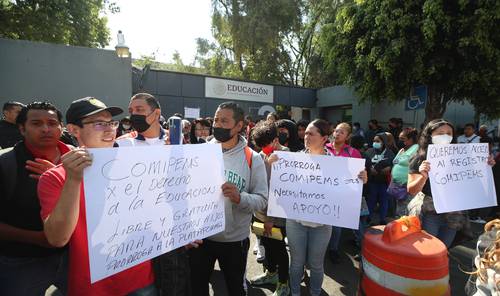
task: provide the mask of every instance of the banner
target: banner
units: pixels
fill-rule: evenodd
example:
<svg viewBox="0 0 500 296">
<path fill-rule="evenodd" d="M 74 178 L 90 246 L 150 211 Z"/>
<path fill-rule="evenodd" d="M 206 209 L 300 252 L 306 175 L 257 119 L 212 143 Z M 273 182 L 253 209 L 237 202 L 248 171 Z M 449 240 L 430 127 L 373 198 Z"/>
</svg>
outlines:
<svg viewBox="0 0 500 296">
<path fill-rule="evenodd" d="M 430 163 L 431 168 L 429 174 L 429 179 L 434 205 L 437 213 L 441 213 L 487 207 L 496 206 L 497 202 L 492 169 L 487 163 L 489 155 L 488 143 L 475 143 L 473 144 L 459 144 L 437 145 L 432 144 L 428 146 L 427 159 Z"/>
<path fill-rule="evenodd" d="M 84 185 L 91 279 L 92 283 L 124 270 L 169 251 L 223 231 L 225 227 L 224 204 L 221 186 L 224 182 L 222 150 L 220 145 L 210 144 L 184 145 L 88 149 L 93 156 L 93 165 L 84 171 Z"/>
<path fill-rule="evenodd" d="M 233 100 L 253 101 L 272 104 L 274 99 L 273 94 L 274 86 L 240 81 L 205 77 L 205 97 L 217 98 Z"/>
<path fill-rule="evenodd" d="M 268 216 L 272 216 L 344 227 L 358 230 L 361 204 L 362 188 L 362 181 L 357 177 L 360 172 L 365 169 L 365 159 L 337 157 L 322 155 L 312 155 L 303 153 L 275 152 L 280 159 L 272 165 L 268 209 Z"/>
</svg>

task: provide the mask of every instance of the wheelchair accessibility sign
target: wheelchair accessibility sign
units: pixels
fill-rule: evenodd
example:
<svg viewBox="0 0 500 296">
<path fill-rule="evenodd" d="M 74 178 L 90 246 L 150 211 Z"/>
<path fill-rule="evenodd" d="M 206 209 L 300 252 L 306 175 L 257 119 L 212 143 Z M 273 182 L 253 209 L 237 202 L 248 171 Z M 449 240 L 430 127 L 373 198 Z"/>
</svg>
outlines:
<svg viewBox="0 0 500 296">
<path fill-rule="evenodd" d="M 414 88 L 412 93 L 413 93 L 410 97 L 406 99 L 405 106 L 405 110 L 407 111 L 411 111 L 425 108 L 426 103 L 427 99 L 427 87 L 425 86 L 419 86 Z"/>
</svg>

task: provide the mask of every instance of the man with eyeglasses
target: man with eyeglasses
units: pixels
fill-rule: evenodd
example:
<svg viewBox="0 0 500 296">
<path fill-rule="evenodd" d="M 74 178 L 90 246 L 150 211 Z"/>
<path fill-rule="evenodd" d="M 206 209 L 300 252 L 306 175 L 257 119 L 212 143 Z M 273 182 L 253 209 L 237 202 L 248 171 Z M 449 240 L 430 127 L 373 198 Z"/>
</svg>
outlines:
<svg viewBox="0 0 500 296">
<path fill-rule="evenodd" d="M 23 139 L 12 148 L 0 150 L 0 295 L 4 296 L 15 295 L 44 295 L 49 286 L 56 285 L 60 293 L 65 294 L 67 271 L 63 260 L 64 248 L 55 248 L 49 244 L 43 230 L 43 222 L 40 216 L 40 207 L 37 194 L 37 187 L 38 179 L 41 173 L 59 163 L 62 156 L 70 150 L 65 144 L 59 141 L 62 131 L 62 114 L 55 106 L 47 102 L 34 102 L 22 107 L 16 120 Z"/>
<path fill-rule="evenodd" d="M 158 101 L 153 95 L 146 93 L 139 93 L 131 97 L 128 109 L 130 114 L 130 119 L 132 126 L 136 132 L 125 135 L 116 140 L 118 147 L 137 146 L 165 145 L 166 138 L 167 133 L 162 127 L 159 121 L 161 114 L 160 105 Z M 189 295 L 190 286 L 189 277 L 189 261 L 185 248 L 183 247 L 171 251 L 153 259 L 153 263 L 156 281 L 156 286 L 161 290 L 161 295 L 172 296 L 178 296 Z"/>
<path fill-rule="evenodd" d="M 92 284 L 90 282 L 89 257 L 87 235 L 85 205 L 85 195 L 83 189 L 83 170 L 92 164 L 92 157 L 84 147 L 93 148 L 112 148 L 115 141 L 118 122 L 112 118 L 124 111 L 117 107 L 108 107 L 96 98 L 87 97 L 72 102 L 66 114 L 67 128 L 77 139 L 80 146 L 64 155 L 61 159 L 63 164 L 49 170 L 40 177 L 38 191 L 41 208 L 41 216 L 44 222 L 44 231 L 48 241 L 54 248 L 69 245 L 69 252 L 68 295 L 157 295 L 157 291 L 154 285 L 154 276 L 151 261 L 147 261 Z"/>
</svg>

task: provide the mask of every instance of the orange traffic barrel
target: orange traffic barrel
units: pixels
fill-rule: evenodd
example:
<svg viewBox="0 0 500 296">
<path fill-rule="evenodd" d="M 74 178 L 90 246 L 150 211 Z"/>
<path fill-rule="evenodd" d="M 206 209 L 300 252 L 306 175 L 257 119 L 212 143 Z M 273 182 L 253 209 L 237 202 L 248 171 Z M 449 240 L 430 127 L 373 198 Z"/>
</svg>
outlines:
<svg viewBox="0 0 500 296">
<path fill-rule="evenodd" d="M 359 295 L 372 296 L 398 296 L 402 295 L 423 296 L 443 296 L 450 295 L 448 258 L 446 246 L 437 238 L 421 230 L 420 220 L 414 216 L 409 216 L 393 221 L 385 226 L 375 226 L 368 229 L 364 235 L 362 254 L 362 275 L 360 284 Z"/>
</svg>

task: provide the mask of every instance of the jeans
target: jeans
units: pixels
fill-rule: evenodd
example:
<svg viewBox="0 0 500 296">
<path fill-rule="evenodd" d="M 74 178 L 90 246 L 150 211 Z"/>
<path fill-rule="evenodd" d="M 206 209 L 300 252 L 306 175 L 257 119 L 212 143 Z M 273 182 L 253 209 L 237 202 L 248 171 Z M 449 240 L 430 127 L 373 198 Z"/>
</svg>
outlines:
<svg viewBox="0 0 500 296">
<path fill-rule="evenodd" d="M 364 236 L 365 231 L 367 227 L 367 216 L 360 216 L 359 226 L 357 230 L 353 230 L 355 237 L 356 245 L 360 248 L 362 247 L 362 243 Z"/>
<path fill-rule="evenodd" d="M 46 291 L 52 284 L 56 286 L 61 294 L 65 295 L 67 287 L 67 277 L 68 271 L 67 250 L 62 253 L 53 255 L 46 257 L 14 257 L 0 256 L 0 295 L 5 296 L 15 295 L 16 296 L 32 296 L 45 295 Z"/>
<path fill-rule="evenodd" d="M 425 231 L 441 240 L 446 246 L 448 248 L 450 247 L 454 239 L 456 234 L 456 230 L 449 228 L 445 219 L 443 215 L 435 214 L 429 213 L 431 214 L 422 214 L 422 227 Z"/>
<path fill-rule="evenodd" d="M 152 284 L 150 285 L 145 287 L 134 291 L 134 292 L 128 294 L 128 296 L 155 296 L 159 295 L 158 291 L 154 284 Z"/>
<path fill-rule="evenodd" d="M 246 296 L 246 284 L 245 279 L 246 267 L 249 245 L 249 239 L 247 238 L 241 241 L 231 242 L 217 242 L 206 239 L 199 247 L 189 250 L 189 256 L 191 272 L 191 288 L 193 296 L 209 296 L 209 280 L 214 269 L 215 261 L 217 260 L 224 276 L 226 286 L 228 291 L 228 295 L 235 296 Z"/>
<path fill-rule="evenodd" d="M 380 219 L 379 223 L 384 225 L 386 216 L 387 216 L 389 200 L 387 190 L 388 185 L 384 183 L 378 183 L 372 182 L 368 183 L 369 189 L 369 194 L 367 202 L 368 204 L 370 214 L 373 215 L 377 203 L 379 203 L 379 213 Z"/>
<path fill-rule="evenodd" d="M 293 220 L 287 220 L 286 227 L 291 258 L 290 271 L 290 286 L 292 296 L 296 296 L 300 295 L 300 284 L 306 263 L 310 269 L 310 295 L 315 296 L 320 295 L 324 274 L 324 258 L 328 245 L 332 231 L 332 226 L 326 225 L 315 227 L 311 227 L 305 226 Z"/>
<path fill-rule="evenodd" d="M 333 251 L 337 252 L 339 249 L 340 240 L 342 231 L 342 227 L 332 226 L 332 232 L 331 237 L 329 243 L 328 249 L 331 251 Z"/>
</svg>

